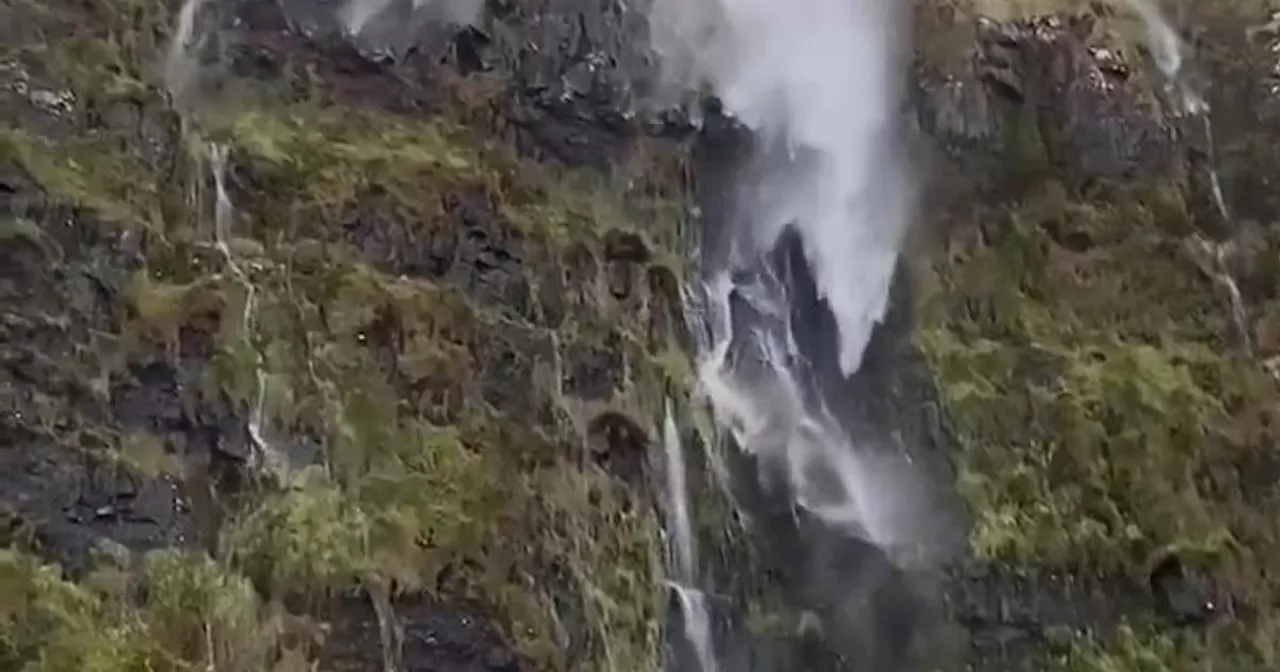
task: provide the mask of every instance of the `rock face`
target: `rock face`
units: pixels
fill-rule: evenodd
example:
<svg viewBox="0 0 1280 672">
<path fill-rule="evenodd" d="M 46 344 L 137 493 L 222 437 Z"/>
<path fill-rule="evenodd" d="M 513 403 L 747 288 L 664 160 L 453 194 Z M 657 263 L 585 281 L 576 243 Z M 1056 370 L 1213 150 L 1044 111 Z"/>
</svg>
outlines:
<svg viewBox="0 0 1280 672">
<path fill-rule="evenodd" d="M 480 27 L 426 28 L 422 43 L 375 31 L 355 45 L 335 32 L 334 7 L 319 3 L 231 3 L 199 5 L 188 49 L 165 61 L 178 8 L 154 1 L 129 5 L 17 2 L 5 6 L 0 96 L 0 220 L 4 235 L 1 506 L 3 535 L 0 669 L 312 669 L 381 670 L 658 669 L 661 655 L 661 539 L 645 466 L 665 395 L 688 395 L 678 292 L 685 235 L 683 148 L 641 134 L 609 73 L 631 16 L 567 5 L 492 7 Z"/>
<path fill-rule="evenodd" d="M 190 59 L 164 62 L 178 8 L 149 0 L 124 3 L 15 0 L 0 12 L 0 519 L 0 640 L 0 669 L 93 669 L 344 670 L 658 670 L 664 663 L 661 534 L 649 460 L 666 396 L 693 428 L 687 334 L 679 297 L 697 227 L 713 232 L 733 169 L 751 139 L 712 109 L 700 130 L 642 106 L 655 60 L 645 47 L 643 7 L 615 3 L 490 1 L 474 26 L 419 24 L 404 2 L 373 21 L 357 41 L 341 35 L 334 6 L 315 0 L 211 4 L 198 11 Z M 990 22 L 960 5 L 920 3 L 913 113 L 932 156 L 932 207 L 899 275 L 893 309 L 857 378 L 823 382 L 848 416 L 946 463 L 973 522 L 965 557 L 929 576 L 905 577 L 873 550 L 842 546 L 765 494 L 737 492 L 765 536 L 746 534 L 704 463 L 691 465 L 702 551 L 726 666 L 750 670 L 853 669 L 852 660 L 898 670 L 917 652 L 935 669 L 1271 669 L 1276 543 L 1276 433 L 1280 234 L 1273 224 L 1275 21 L 1208 2 L 1195 19 L 1215 125 L 1175 114 L 1157 79 L 1096 11 Z M 828 347 L 829 315 L 803 307 L 816 353 Z M 1218 212 L 1207 170 L 1218 168 L 1231 213 Z M 853 611 L 830 584 L 867 598 L 867 613 Z M 797 628 L 803 609 L 820 615 L 823 628 Z M 690 446 L 711 439 L 688 428 Z"/>
<path fill-rule="evenodd" d="M 1212 122 L 1180 114 L 1131 47 L 1102 31 L 1110 18 L 1057 16 L 975 26 L 977 42 L 957 73 L 938 75 L 940 61 L 923 58 L 924 128 L 940 141 L 945 159 L 936 179 L 953 198 L 936 210 L 931 253 L 913 260 L 919 282 L 915 340 L 931 365 L 956 445 L 959 490 L 974 518 L 973 558 L 954 570 L 948 599 L 965 660 L 976 669 L 1199 669 L 1209 666 L 1264 670 L 1275 648 L 1264 616 L 1274 601 L 1270 577 L 1276 556 L 1270 484 L 1275 474 L 1273 411 L 1280 394 L 1266 351 L 1249 348 L 1274 303 L 1276 272 L 1243 259 L 1274 258 L 1280 238 L 1256 208 L 1241 216 L 1257 181 L 1274 170 L 1262 144 L 1248 151 L 1230 137 L 1275 137 L 1257 83 L 1269 67 L 1264 42 L 1239 39 L 1268 17 L 1216 6 L 1191 21 L 1205 30 L 1197 52 L 1208 75 Z M 1231 217 L 1223 216 L 1211 192 L 1213 167 L 1219 172 Z M 1233 103 L 1223 90 L 1254 92 Z"/>
</svg>

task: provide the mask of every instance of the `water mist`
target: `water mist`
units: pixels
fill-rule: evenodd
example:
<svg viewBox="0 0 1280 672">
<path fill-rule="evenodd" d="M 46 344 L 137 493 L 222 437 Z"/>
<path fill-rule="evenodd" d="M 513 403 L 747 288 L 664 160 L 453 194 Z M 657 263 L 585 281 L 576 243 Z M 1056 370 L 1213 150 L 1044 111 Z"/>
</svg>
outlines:
<svg viewBox="0 0 1280 672">
<path fill-rule="evenodd" d="M 900 244 L 911 217 L 915 190 L 898 142 L 903 57 L 908 46 L 904 3 L 885 0 L 810 0 L 801 4 L 776 0 L 656 0 L 652 12 L 653 39 L 671 83 L 684 86 L 708 83 L 732 115 L 756 132 L 762 141 L 781 148 L 763 161 L 753 195 L 742 202 L 741 254 L 749 256 L 770 248 L 788 224 L 800 227 L 811 269 L 836 320 L 840 337 L 840 367 L 847 376 L 857 369 L 873 327 L 885 314 L 888 286 Z"/>
<path fill-rule="evenodd" d="M 775 276 L 764 259 L 788 226 L 799 231 L 810 271 L 836 322 L 840 372 L 847 376 L 858 370 L 873 329 L 884 315 L 899 248 L 912 215 L 914 188 L 899 142 L 905 26 L 902 3 L 885 0 L 814 0 L 801 4 L 775 0 L 656 0 L 651 19 L 654 45 L 663 60 L 667 82 L 680 87 L 709 83 L 728 113 L 752 130 L 762 147 L 743 184 L 720 262 L 703 265 L 703 287 L 695 313 L 709 334 L 700 352 L 699 379 L 721 426 L 731 432 L 741 447 L 784 476 L 797 504 L 856 535 L 886 546 L 908 541 L 897 500 L 905 503 L 906 489 L 889 475 L 901 467 L 858 450 L 807 377 L 805 361 L 794 340 L 800 325 L 791 324 L 787 285 Z M 736 320 L 732 302 L 744 303 L 762 319 Z"/>
<path fill-rule="evenodd" d="M 834 322 L 834 374 L 844 379 L 857 373 L 874 330 L 884 317 L 901 244 L 913 216 L 916 187 L 900 141 L 908 6 L 895 0 L 653 0 L 650 35 L 663 64 L 664 83 L 677 93 L 709 86 L 730 118 L 751 130 L 755 151 L 740 173 L 729 214 L 707 224 L 720 232 L 704 241 L 700 281 L 690 292 L 690 319 L 699 335 L 697 380 L 719 426 L 757 463 L 762 487 L 841 536 L 887 552 L 918 547 L 922 534 L 914 468 L 904 453 L 853 441 L 847 419 L 839 415 L 818 383 L 813 356 L 798 344 L 821 326 L 796 323 L 792 287 L 770 259 L 787 231 L 798 233 L 806 268 Z M 841 616 L 874 619 L 854 597 L 855 585 L 829 585 Z M 697 638 L 686 621 L 686 636 Z"/>
</svg>

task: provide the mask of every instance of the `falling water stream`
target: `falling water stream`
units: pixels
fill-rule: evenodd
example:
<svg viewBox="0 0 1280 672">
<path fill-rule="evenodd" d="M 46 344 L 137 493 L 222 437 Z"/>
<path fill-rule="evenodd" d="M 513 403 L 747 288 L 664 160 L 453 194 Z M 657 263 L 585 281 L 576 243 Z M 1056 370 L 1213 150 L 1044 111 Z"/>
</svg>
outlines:
<svg viewBox="0 0 1280 672">
<path fill-rule="evenodd" d="M 1220 220 L 1235 229 L 1235 221 L 1224 195 L 1218 170 L 1217 149 L 1212 128 L 1211 110 L 1208 102 L 1186 82 L 1183 73 L 1186 47 L 1181 38 L 1153 0 L 1119 0 L 1142 20 L 1147 30 L 1147 42 L 1154 61 L 1164 76 L 1176 107 L 1175 112 L 1199 121 L 1205 152 L 1205 166 L 1212 203 Z M 1235 332 L 1238 347 L 1247 356 L 1252 354 L 1252 344 L 1247 315 L 1239 288 L 1229 267 L 1228 259 L 1232 253 L 1231 243 L 1210 241 L 1201 237 L 1195 237 L 1191 252 L 1196 255 L 1204 271 L 1220 289 Z"/>
<path fill-rule="evenodd" d="M 665 466 L 667 486 L 666 498 L 668 511 L 666 525 L 671 544 L 672 561 L 668 581 L 680 604 L 686 637 L 702 672 L 714 672 L 718 670 L 711 633 L 711 619 L 703 592 L 697 588 L 697 559 L 690 515 L 689 494 L 686 475 L 687 469 L 682 440 L 671 402 L 668 398 L 664 405 L 662 443 L 666 460 Z"/>
<path fill-rule="evenodd" d="M 255 399 L 246 428 L 250 443 L 251 466 L 278 474 L 283 467 L 281 456 L 264 436 L 264 407 L 267 390 L 267 380 L 264 358 L 254 342 L 259 293 L 245 264 L 231 248 L 235 210 L 227 184 L 228 146 L 197 140 L 192 144 L 194 157 L 202 171 L 206 169 L 213 182 L 213 243 L 225 260 L 227 270 L 244 293 L 240 327 L 244 347 L 252 354 L 255 377 Z M 199 51 L 204 43 L 204 36 L 198 28 L 200 12 L 206 5 L 206 0 L 185 0 L 177 15 L 173 37 L 166 54 L 163 70 L 166 85 L 188 127 L 194 126 L 186 99 L 199 76 Z M 194 188 L 193 201 L 201 202 L 201 189 Z"/>
</svg>

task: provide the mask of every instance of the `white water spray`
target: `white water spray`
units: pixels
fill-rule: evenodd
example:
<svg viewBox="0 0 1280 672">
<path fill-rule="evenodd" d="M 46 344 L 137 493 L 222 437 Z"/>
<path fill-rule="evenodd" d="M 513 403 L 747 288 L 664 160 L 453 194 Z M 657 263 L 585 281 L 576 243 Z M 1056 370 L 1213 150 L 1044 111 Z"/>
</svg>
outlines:
<svg viewBox="0 0 1280 672">
<path fill-rule="evenodd" d="M 654 0 L 651 31 L 669 81 L 682 86 L 710 83 L 728 111 L 769 142 L 783 143 L 788 151 L 766 164 L 759 184 L 745 185 L 761 197 L 743 204 L 742 241 L 755 246 L 747 255 L 769 248 L 789 223 L 799 227 L 813 275 L 836 320 L 840 338 L 840 367 L 847 376 L 858 368 L 871 331 L 886 311 L 888 290 L 898 251 L 912 214 L 914 186 L 899 144 L 898 122 L 905 48 L 904 3 L 893 0 Z"/>
<path fill-rule="evenodd" d="M 918 544 L 922 515 L 909 458 L 891 451 L 880 454 L 854 444 L 820 396 L 806 390 L 803 383 L 803 359 L 797 348 L 786 307 L 789 303 L 783 286 L 773 278 L 733 281 L 726 272 L 709 280 L 701 309 L 708 320 L 711 337 L 700 358 L 698 368 L 700 388 L 710 401 L 719 426 L 730 432 L 739 446 L 759 458 L 765 471 L 781 473 L 796 504 L 818 516 L 832 526 L 884 548 L 905 550 Z M 757 312 L 774 317 L 772 323 L 747 325 L 745 333 L 737 333 L 729 307 L 733 292 L 744 298 Z"/>
<path fill-rule="evenodd" d="M 683 444 L 669 398 L 665 403 L 662 435 L 665 460 L 667 516 L 666 527 L 670 539 L 674 558 L 672 576 L 668 583 L 680 602 L 685 628 L 685 635 L 693 649 L 701 672 L 718 672 L 711 634 L 711 621 L 704 594 L 697 587 L 697 558 L 691 520 Z"/>
<path fill-rule="evenodd" d="M 167 49 L 163 66 L 163 74 L 165 85 L 174 101 L 181 107 L 186 103 L 186 97 L 198 74 L 199 63 L 197 55 L 204 42 L 203 36 L 198 36 L 196 28 L 197 18 L 206 0 L 184 0 L 175 19 L 173 35 Z"/>
<path fill-rule="evenodd" d="M 425 12 L 430 14 L 433 19 L 446 23 L 461 25 L 474 24 L 479 18 L 483 9 L 483 0 L 402 0 L 411 2 L 413 13 Z M 340 11 L 340 20 L 350 35 L 361 35 L 369 23 L 391 7 L 398 0 L 347 0 Z"/>
<path fill-rule="evenodd" d="M 650 28 L 669 83 L 681 86 L 709 83 L 728 112 L 750 127 L 765 145 L 787 149 L 762 153 L 757 182 L 743 185 L 746 192 L 733 228 L 732 268 L 709 269 L 699 311 L 711 335 L 701 350 L 698 370 L 701 389 L 708 396 L 720 426 L 730 431 L 743 449 L 760 457 L 764 472 L 782 473 L 797 504 L 859 537 L 886 546 L 910 542 L 901 512 L 912 490 L 893 475 L 904 471 L 903 458 L 876 459 L 857 449 L 820 398 L 801 381 L 801 358 L 792 333 L 785 285 L 768 276 L 762 258 L 789 224 L 799 229 L 811 271 L 835 318 L 839 339 L 839 365 L 845 376 L 857 371 L 874 327 L 883 318 L 899 248 L 912 214 L 914 188 L 897 133 L 906 29 L 903 3 L 892 0 L 654 0 Z M 736 334 L 728 302 L 735 291 L 765 318 Z M 746 363 L 732 351 L 755 351 Z M 731 279 L 750 268 L 753 280 Z"/>
</svg>

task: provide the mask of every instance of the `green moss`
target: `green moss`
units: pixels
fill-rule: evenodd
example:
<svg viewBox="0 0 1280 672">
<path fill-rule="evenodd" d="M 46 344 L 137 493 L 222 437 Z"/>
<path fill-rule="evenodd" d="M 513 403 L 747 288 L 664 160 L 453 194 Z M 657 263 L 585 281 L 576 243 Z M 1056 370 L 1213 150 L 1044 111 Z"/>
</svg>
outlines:
<svg viewBox="0 0 1280 672">
<path fill-rule="evenodd" d="M 92 210 L 107 221 L 127 225 L 156 226 L 160 221 L 160 204 L 155 189 L 155 182 L 147 178 L 152 172 L 149 166 L 128 151 L 121 149 L 114 138 L 70 138 L 54 143 L 7 125 L 0 125 L 0 164 L 11 163 L 28 175 L 50 196 L 68 202 L 80 204 Z"/>
<path fill-rule="evenodd" d="M 948 416 L 959 441 L 959 487 L 976 522 L 971 541 L 977 556 L 993 564 L 1054 569 L 1078 575 L 1139 576 L 1149 559 L 1175 548 L 1180 557 L 1192 557 L 1236 595 L 1271 595 L 1277 587 L 1259 563 L 1280 549 L 1273 527 L 1259 521 L 1275 514 L 1276 499 L 1248 476 L 1274 446 L 1273 409 L 1280 407 L 1280 385 L 1256 362 L 1232 355 L 1228 309 L 1179 240 L 1194 228 L 1164 188 L 1119 191 L 1086 204 L 1071 200 L 1059 186 L 1043 184 L 1040 191 L 1005 211 L 984 211 L 952 234 L 945 259 L 935 260 L 924 285 L 918 342 L 937 375 Z M 1148 670 L 1142 653 L 1069 669 Z"/>
<path fill-rule="evenodd" d="M 179 671 L 212 668 L 237 672 L 267 670 L 275 653 L 274 628 L 267 623 L 255 594 L 245 579 L 220 568 L 206 558 L 186 556 L 172 551 L 157 551 L 146 556 L 137 572 L 123 574 L 123 582 L 90 581 L 82 586 L 65 580 L 56 566 L 43 565 L 33 557 L 10 549 L 0 551 L 0 592 L 7 596 L 0 614 L 0 664 L 6 669 L 62 671 L 74 669 L 95 672 L 124 672 L 132 670 Z M 136 582 L 146 596 L 136 601 L 127 586 Z M 115 591 L 91 587 L 95 584 L 115 587 Z"/>
<path fill-rule="evenodd" d="M 1240 642 L 1238 630 L 1230 626 L 1213 628 L 1203 634 L 1190 631 L 1178 632 L 1131 624 L 1122 624 L 1103 637 L 1090 631 L 1062 631 L 1049 637 L 1049 653 L 1043 661 L 1043 668 L 1049 672 L 1187 672 L 1216 669 L 1226 655 L 1231 661 L 1229 669 L 1245 672 L 1261 672 L 1272 668 L 1265 656 L 1249 644 Z"/>
<path fill-rule="evenodd" d="M 602 472 L 596 471 L 583 474 L 561 468 L 540 473 L 536 483 L 540 491 L 551 493 L 547 503 L 552 527 L 544 531 L 539 543 L 564 563 L 585 606 L 585 620 L 592 630 L 593 656 L 585 669 L 605 671 L 642 671 L 659 669 L 661 612 L 666 592 L 661 588 L 662 566 L 659 525 L 652 507 L 643 507 Z"/>
<path fill-rule="evenodd" d="M 579 669 L 647 671 L 660 668 L 660 530 L 643 488 L 586 463 L 575 423 L 590 413 L 560 391 L 572 345 L 596 346 L 617 332 L 626 355 L 615 396 L 605 406 L 649 426 L 669 388 L 687 383 L 688 369 L 666 342 L 648 353 L 642 281 L 625 303 L 581 286 L 564 288 L 592 300 L 550 326 L 537 306 L 523 312 L 439 280 L 402 276 L 371 248 L 455 235 L 464 224 L 456 204 L 477 204 L 484 233 L 519 262 L 511 265 L 529 286 L 604 285 L 598 277 L 566 280 L 566 251 L 579 242 L 601 260 L 606 231 L 638 232 L 652 259 L 678 273 L 685 263 L 676 253 L 688 237 L 678 154 L 647 147 L 608 175 L 538 166 L 493 143 L 494 131 L 457 116 L 410 117 L 315 100 L 284 103 L 268 91 L 204 101 L 154 158 L 133 123 L 123 130 L 81 128 L 86 117 L 109 114 L 117 103 L 139 108 L 143 125 L 174 117 L 153 83 L 170 17 L 162 2 L 18 3 L 39 39 L 14 48 L 24 68 L 41 86 L 73 91 L 73 111 L 47 126 L 19 121 L 0 129 L 0 162 L 17 168 L 52 201 L 73 206 L 103 228 L 144 230 L 137 248 L 142 264 L 115 296 L 119 333 L 110 335 L 109 376 L 127 377 L 131 365 L 163 358 L 180 372 L 182 411 L 255 422 L 274 467 L 232 498 L 217 490 L 198 517 L 213 520 L 216 557 L 159 554 L 114 575 L 125 586 L 153 585 L 145 600 L 65 580 L 23 558 L 23 577 L 42 577 L 40 604 L 64 612 L 25 619 L 20 636 L 7 641 L 3 661 L 50 659 L 43 669 L 268 670 L 284 656 L 277 611 L 319 608 L 331 594 L 368 584 L 474 605 L 498 624 L 533 669 L 562 669 L 569 664 L 546 576 L 561 567 L 581 600 L 587 645 Z M 210 487 L 199 465 L 180 463 L 162 435 L 131 428 L 112 440 L 118 462 L 146 475 L 185 478 L 195 500 Z M 222 241 L 213 241 L 206 140 L 228 145 L 235 217 Z M 16 219 L 1 235 L 43 245 L 40 230 Z M 358 213 L 373 244 L 346 238 L 341 226 Z M 0 108 L 30 111 L 25 101 L 6 97 Z M 265 607 L 248 585 L 265 589 Z"/>
<path fill-rule="evenodd" d="M 319 469 L 306 469 L 295 475 L 286 483 L 284 492 L 268 497 L 240 521 L 226 530 L 221 542 L 228 557 L 277 594 L 335 591 L 351 587 L 369 567 L 370 517 Z"/>
</svg>

